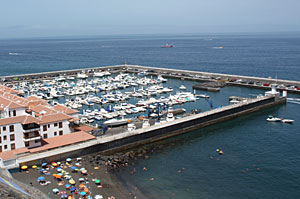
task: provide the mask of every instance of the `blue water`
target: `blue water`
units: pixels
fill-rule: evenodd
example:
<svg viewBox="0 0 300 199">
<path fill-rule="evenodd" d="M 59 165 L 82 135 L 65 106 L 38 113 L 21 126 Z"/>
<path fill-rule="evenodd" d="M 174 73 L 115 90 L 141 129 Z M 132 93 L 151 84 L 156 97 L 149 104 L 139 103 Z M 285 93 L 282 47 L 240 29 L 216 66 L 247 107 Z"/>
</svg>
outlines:
<svg viewBox="0 0 300 199">
<path fill-rule="evenodd" d="M 148 198 L 186 198 L 223 199 L 258 198 L 269 199 L 278 198 L 283 199 L 300 197 L 300 144 L 299 104 L 288 104 L 275 107 L 226 122 L 198 130 L 161 142 L 164 147 L 160 150 L 151 154 L 149 160 L 143 159 L 138 160 L 135 165 L 118 173 L 125 181 L 135 186 Z M 59 38 L 16 40 L 0 40 L 0 75 L 9 75 L 107 65 L 121 64 L 125 61 L 130 64 L 134 64 L 222 73 L 269 77 L 295 80 L 299 80 L 300 74 L 300 36 L 292 34 L 254 34 L 250 35 L 218 35 L 124 36 L 110 36 L 82 38 Z M 256 95 L 265 91 L 234 87 L 227 87 L 222 89 L 220 93 L 208 93 L 213 101 L 215 106 L 228 104 L 228 96 L 235 95 L 247 97 L 251 94 Z M 268 123 L 265 119 L 270 114 L 296 120 L 293 125 L 277 123 Z M 203 110 L 209 109 L 208 104 L 203 100 L 196 103 Z M 180 87 L 181 80 L 169 80 L 168 85 Z M 160 48 L 164 43 L 174 44 L 174 49 Z M 215 151 L 218 147 L 224 151 L 224 155 L 220 156 Z M 134 168 L 138 169 L 136 174 L 130 176 L 129 171 Z M 147 167 L 148 171 L 143 171 L 142 167 Z M 299 97 L 294 94 L 288 97 Z M 189 81 L 188 86 L 194 84 Z M 225 48 L 215 48 L 221 46 Z"/>
</svg>

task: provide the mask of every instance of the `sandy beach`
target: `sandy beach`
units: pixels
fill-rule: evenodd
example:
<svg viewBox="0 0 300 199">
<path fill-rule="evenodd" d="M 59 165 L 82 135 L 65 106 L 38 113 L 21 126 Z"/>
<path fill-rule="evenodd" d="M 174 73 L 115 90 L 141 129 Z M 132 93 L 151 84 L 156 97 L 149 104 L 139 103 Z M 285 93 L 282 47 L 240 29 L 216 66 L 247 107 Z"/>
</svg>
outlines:
<svg viewBox="0 0 300 199">
<path fill-rule="evenodd" d="M 123 199 L 134 198 L 134 196 L 119 182 L 117 178 L 110 173 L 105 165 L 98 162 L 91 161 L 91 159 L 87 156 L 82 158 L 82 160 L 78 161 L 74 159 L 67 164 L 66 160 L 58 166 L 52 166 L 50 162 L 47 163 L 47 166 L 43 167 L 40 165 L 36 168 L 29 167 L 26 171 L 17 172 L 11 174 L 15 179 L 34 187 L 40 190 L 51 198 L 62 198 L 62 194 L 55 194 L 52 189 L 58 189 L 60 193 L 65 191 L 66 194 L 75 198 L 84 198 L 81 194 L 81 192 L 88 189 L 88 191 L 84 197 L 92 196 L 93 198 L 97 195 L 101 195 L 104 198 L 117 198 Z M 65 187 L 71 185 L 69 181 L 70 177 L 74 180 L 76 184 L 75 185 L 77 192 L 71 193 L 70 188 Z M 43 182 L 48 182 L 48 185 L 42 185 L 38 180 L 39 177 L 44 177 Z M 64 173 L 60 178 L 56 179 L 53 175 L 60 173 Z M 96 184 L 95 181 L 101 179 L 101 183 Z M 74 166 L 79 169 L 77 171 L 73 170 Z M 85 170 L 88 172 L 84 174 L 80 171 Z M 39 170 L 44 168 L 44 171 Z M 63 170 L 57 169 L 59 167 Z M 79 181 L 80 178 L 83 181 Z M 69 177 L 65 177 L 69 175 Z"/>
</svg>

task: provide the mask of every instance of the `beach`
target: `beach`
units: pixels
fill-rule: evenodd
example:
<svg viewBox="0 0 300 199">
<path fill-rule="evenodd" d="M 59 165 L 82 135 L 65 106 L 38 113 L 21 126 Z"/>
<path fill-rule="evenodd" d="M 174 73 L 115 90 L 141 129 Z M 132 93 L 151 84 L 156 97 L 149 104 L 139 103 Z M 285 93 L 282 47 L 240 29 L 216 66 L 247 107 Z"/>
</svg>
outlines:
<svg viewBox="0 0 300 199">
<path fill-rule="evenodd" d="M 120 183 L 116 177 L 109 172 L 107 166 L 103 165 L 105 164 L 100 165 L 95 162 L 91 162 L 90 156 L 84 156 L 80 161 L 72 160 L 67 166 L 66 162 L 61 162 L 60 166 L 53 166 L 49 163 L 44 169 L 44 173 L 39 170 L 44 168 L 40 167 L 34 168 L 29 168 L 25 171 L 17 172 L 13 172 L 12 175 L 15 179 L 20 181 L 26 184 L 34 187 L 40 190 L 51 198 L 61 198 L 61 192 L 65 191 L 67 195 L 72 195 L 76 198 L 81 198 L 81 193 L 85 188 L 89 189 L 85 196 L 93 196 L 100 195 L 104 198 L 118 198 L 122 199 L 133 198 L 134 196 Z M 71 193 L 70 188 L 66 188 L 67 184 L 70 184 L 68 179 L 66 179 L 66 175 L 69 175 L 76 182 L 75 186 L 78 193 L 79 194 Z M 59 179 L 53 176 L 53 174 L 59 174 L 58 167 L 62 168 L 64 175 Z M 46 185 L 42 185 L 38 181 L 38 177 L 42 177 L 46 178 L 42 181 L 50 183 Z M 71 167 L 76 164 L 78 171 L 74 171 Z M 57 189 L 59 190 L 58 194 L 53 193 L 53 189 Z M 83 167 L 87 172 L 86 174 L 82 174 Z M 96 184 L 95 181 L 100 179 L 101 183 Z M 84 188 L 78 188 L 83 186 L 84 184 Z M 79 181 L 80 178 L 83 181 Z"/>
</svg>

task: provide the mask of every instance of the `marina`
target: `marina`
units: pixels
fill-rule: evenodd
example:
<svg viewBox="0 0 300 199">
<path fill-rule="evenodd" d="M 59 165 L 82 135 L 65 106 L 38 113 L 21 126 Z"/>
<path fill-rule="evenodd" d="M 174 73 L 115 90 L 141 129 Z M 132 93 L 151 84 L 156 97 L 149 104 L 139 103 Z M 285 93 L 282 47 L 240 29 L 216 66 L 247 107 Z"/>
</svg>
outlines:
<svg viewBox="0 0 300 199">
<path fill-rule="evenodd" d="M 41 160 L 70 156 L 74 151 L 81 150 L 83 154 L 101 150 L 105 151 L 131 147 L 163 139 L 209 125 L 230 119 L 238 116 L 281 104 L 286 102 L 287 91 L 283 91 L 282 98 L 277 90 L 277 85 L 272 83 L 272 90 L 254 97 L 240 97 L 228 96 L 229 101 L 223 98 L 216 104 L 216 98 L 203 93 L 199 94 L 192 86 L 195 81 L 164 77 L 150 72 L 144 68 L 142 73 L 127 72 L 133 68 L 119 68 L 115 66 L 101 71 L 95 69 L 71 74 L 59 73 L 55 77 L 24 81 L 18 80 L 4 84 L 17 91 L 18 95 L 27 97 L 32 96 L 45 100 L 53 106 L 65 106 L 77 111 L 79 118 L 73 122 L 78 126 L 87 125 L 92 128 L 88 131 L 97 138 L 81 144 L 66 147 L 57 154 L 50 151 L 29 154 L 18 157 L 13 161 L 2 161 L 7 168 L 14 168 L 24 164 L 39 164 Z M 37 112 L 42 115 L 48 111 L 45 107 Z M 213 90 L 209 95 L 219 96 Z M 176 87 L 178 81 L 182 82 L 180 86 Z M 32 77 L 33 74 L 22 78 Z"/>
</svg>

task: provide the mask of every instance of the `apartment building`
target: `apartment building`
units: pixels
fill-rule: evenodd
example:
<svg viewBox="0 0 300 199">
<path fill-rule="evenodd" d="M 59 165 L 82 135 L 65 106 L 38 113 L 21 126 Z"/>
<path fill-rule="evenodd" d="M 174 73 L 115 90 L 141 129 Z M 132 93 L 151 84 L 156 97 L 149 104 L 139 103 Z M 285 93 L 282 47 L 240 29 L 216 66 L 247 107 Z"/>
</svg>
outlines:
<svg viewBox="0 0 300 199">
<path fill-rule="evenodd" d="M 0 86 L 0 152 L 18 149 L 23 147 L 30 148 L 38 147 L 42 145 L 42 140 L 53 137 L 69 134 L 73 131 L 73 127 L 78 120 L 78 111 L 65 107 L 62 105 L 50 106 L 46 101 L 35 96 L 31 96 L 26 98 L 21 97 L 14 94 L 14 90 Z"/>
</svg>

